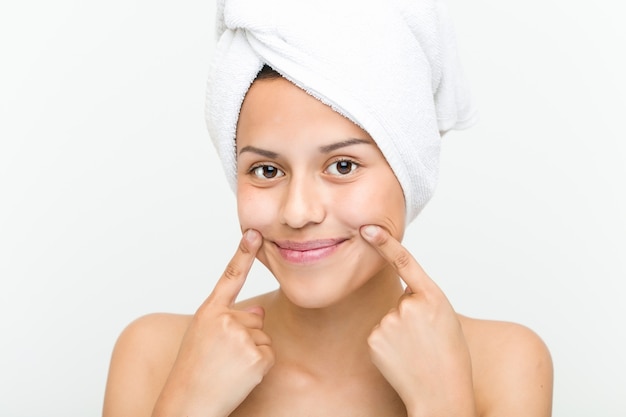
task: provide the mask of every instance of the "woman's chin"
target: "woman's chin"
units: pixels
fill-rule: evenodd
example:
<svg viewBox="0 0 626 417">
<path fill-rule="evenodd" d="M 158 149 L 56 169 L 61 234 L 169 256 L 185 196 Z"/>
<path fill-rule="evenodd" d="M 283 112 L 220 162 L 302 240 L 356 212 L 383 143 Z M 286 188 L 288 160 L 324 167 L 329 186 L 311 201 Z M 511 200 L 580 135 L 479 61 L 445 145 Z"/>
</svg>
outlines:
<svg viewBox="0 0 626 417">
<path fill-rule="evenodd" d="M 279 290 L 291 304 L 297 307 L 305 309 L 322 309 L 330 307 L 340 302 L 343 297 L 339 293 L 328 291 L 328 289 L 321 289 L 321 291 L 290 285 L 281 285 Z"/>
</svg>

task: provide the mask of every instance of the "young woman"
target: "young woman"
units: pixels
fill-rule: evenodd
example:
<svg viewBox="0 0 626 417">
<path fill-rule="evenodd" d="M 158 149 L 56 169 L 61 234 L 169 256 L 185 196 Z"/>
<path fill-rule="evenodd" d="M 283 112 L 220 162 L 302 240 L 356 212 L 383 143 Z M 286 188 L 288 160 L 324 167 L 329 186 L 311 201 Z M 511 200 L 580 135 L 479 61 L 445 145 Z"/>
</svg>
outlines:
<svg viewBox="0 0 626 417">
<path fill-rule="evenodd" d="M 375 136 L 362 126 L 375 124 L 358 118 L 359 105 L 341 107 L 333 99 L 334 88 L 311 88 L 297 68 L 283 63 L 279 73 L 266 66 L 258 74 L 258 62 L 252 66 L 256 75 L 245 87 L 245 99 L 238 101 L 232 142 L 239 219 L 243 236 L 239 247 L 209 296 L 193 316 L 157 314 L 140 318 L 125 329 L 114 349 L 104 405 L 104 416 L 425 416 L 550 416 L 551 412 L 552 368 L 549 353 L 539 337 L 522 325 L 472 319 L 457 314 L 439 288 L 401 244 L 406 224 L 421 208 L 414 195 L 424 187 L 403 176 L 403 160 L 394 158 L 388 143 L 403 146 L 392 134 Z M 255 257 L 275 275 L 280 289 L 242 302 L 235 302 Z M 249 33 L 236 32 L 227 44 L 236 44 L 237 34 L 250 37 Z M 401 119 L 405 115 L 393 113 L 384 120 Z M 387 85 L 401 84 L 391 76 Z M 221 154 L 229 153 L 227 143 Z"/>
</svg>

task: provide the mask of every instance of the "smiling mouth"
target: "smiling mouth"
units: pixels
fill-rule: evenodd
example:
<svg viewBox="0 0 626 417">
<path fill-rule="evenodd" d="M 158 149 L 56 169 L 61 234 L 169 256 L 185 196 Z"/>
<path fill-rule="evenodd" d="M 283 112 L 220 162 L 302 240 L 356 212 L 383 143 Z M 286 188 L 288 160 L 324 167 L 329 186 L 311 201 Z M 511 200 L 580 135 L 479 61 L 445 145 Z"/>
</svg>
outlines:
<svg viewBox="0 0 626 417">
<path fill-rule="evenodd" d="M 322 239 L 303 242 L 285 241 L 276 241 L 274 242 L 282 258 L 288 262 L 296 264 L 309 264 L 317 262 L 329 256 L 336 251 L 341 244 L 348 239 Z"/>
</svg>

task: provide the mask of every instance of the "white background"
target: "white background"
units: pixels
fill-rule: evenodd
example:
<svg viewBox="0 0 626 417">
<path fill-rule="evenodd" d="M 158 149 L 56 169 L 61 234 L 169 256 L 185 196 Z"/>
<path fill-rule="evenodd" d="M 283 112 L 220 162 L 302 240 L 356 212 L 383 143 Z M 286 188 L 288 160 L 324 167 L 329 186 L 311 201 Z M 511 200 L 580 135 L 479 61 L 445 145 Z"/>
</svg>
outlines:
<svg viewBox="0 0 626 417">
<path fill-rule="evenodd" d="M 99 416 L 109 358 L 117 334 L 134 318 L 153 311 L 191 313 L 206 296 L 235 249 L 239 234 L 233 194 L 229 191 L 205 129 L 203 111 L 205 82 L 214 41 L 212 1 L 111 0 L 104 2 L 35 0 L 2 2 L 0 14 L 0 416 Z M 450 1 L 465 69 L 481 111 L 480 124 L 467 131 L 450 133 L 444 140 L 441 179 L 435 198 L 408 231 L 405 244 L 444 289 L 459 312 L 472 316 L 522 322 L 537 331 L 551 348 L 555 366 L 554 416 L 626 416 L 626 379 L 623 282 L 626 277 L 626 235 L 625 30 L 616 2 L 601 1 L 531 0 L 517 3 L 498 0 Z M 241 297 L 275 288 L 273 280 L 257 265 Z"/>
</svg>

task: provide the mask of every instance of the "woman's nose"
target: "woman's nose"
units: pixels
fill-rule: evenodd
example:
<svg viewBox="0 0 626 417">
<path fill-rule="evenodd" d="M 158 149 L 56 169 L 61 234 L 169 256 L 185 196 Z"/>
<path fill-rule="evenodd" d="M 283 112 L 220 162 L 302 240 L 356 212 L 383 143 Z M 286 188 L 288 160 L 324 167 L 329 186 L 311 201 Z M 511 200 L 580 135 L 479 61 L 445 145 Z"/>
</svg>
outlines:
<svg viewBox="0 0 626 417">
<path fill-rule="evenodd" d="M 300 178 L 292 177 L 289 181 L 283 199 L 281 210 L 281 223 L 295 229 L 302 228 L 310 224 L 321 223 L 324 219 L 326 214 L 323 202 L 324 200 L 322 193 L 321 184 L 318 183 L 315 178 Z"/>
</svg>

